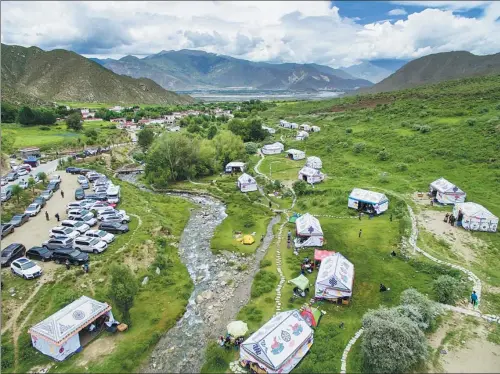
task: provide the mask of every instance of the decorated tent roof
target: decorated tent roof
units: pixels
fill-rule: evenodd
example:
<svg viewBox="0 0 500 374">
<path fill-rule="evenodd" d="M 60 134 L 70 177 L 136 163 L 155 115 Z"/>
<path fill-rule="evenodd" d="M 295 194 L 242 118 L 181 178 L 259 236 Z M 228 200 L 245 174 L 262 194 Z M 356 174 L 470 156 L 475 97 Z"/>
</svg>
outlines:
<svg viewBox="0 0 500 374">
<path fill-rule="evenodd" d="M 313 168 L 318 169 L 322 168 L 322 162 L 320 158 L 315 156 L 311 156 L 309 157 L 308 157 L 306 162 L 306 166 L 309 167 Z"/>
<path fill-rule="evenodd" d="M 241 348 L 257 360 L 273 370 L 277 370 L 305 344 L 313 334 L 313 330 L 302 317 L 297 309 L 283 312 L 277 314 L 257 331 L 241 344 Z"/>
<path fill-rule="evenodd" d="M 297 234 L 301 236 L 323 236 L 323 232 L 320 224 L 318 219 L 308 213 L 306 213 L 295 220 Z"/>
<path fill-rule="evenodd" d="M 89 324 L 101 315 L 112 309 L 108 304 L 97 301 L 86 296 L 81 296 L 80 298 L 71 303 L 41 322 L 29 329 L 29 333 L 45 338 L 57 344 L 60 343 Z"/>
<path fill-rule="evenodd" d="M 305 154 L 305 152 L 300 150 L 294 149 L 290 149 L 286 151 L 286 153 L 291 154 Z"/>
<path fill-rule="evenodd" d="M 299 174 L 302 174 L 308 176 L 322 175 L 324 174 L 320 171 L 307 166 L 304 166 L 299 172 Z"/>
<path fill-rule="evenodd" d="M 279 149 L 283 150 L 284 149 L 284 145 L 283 144 L 279 142 L 274 142 L 276 143 L 268 144 L 263 146 L 264 149 Z"/>
<path fill-rule="evenodd" d="M 307 137 L 309 136 L 308 132 L 304 131 L 299 131 L 297 135 L 299 137 Z"/>
<path fill-rule="evenodd" d="M 240 167 L 240 168 L 245 166 L 245 163 L 244 162 L 240 162 L 234 161 L 236 162 L 230 162 L 225 166 L 228 167 Z"/>
<path fill-rule="evenodd" d="M 384 194 L 372 191 L 362 189 L 358 188 L 354 188 L 350 194 L 348 198 L 364 202 L 376 204 L 380 204 L 389 200 L 387 198 Z"/>
<path fill-rule="evenodd" d="M 456 203 L 454 208 L 458 211 L 460 209 L 465 216 L 481 218 L 486 219 L 499 219 L 497 217 L 481 205 L 473 202 L 467 202 L 463 203 Z"/>
<path fill-rule="evenodd" d="M 321 261 L 327 257 L 330 256 L 334 255 L 336 253 L 333 251 L 323 250 L 315 249 L 314 255 L 314 259 L 320 261 Z"/>
<path fill-rule="evenodd" d="M 243 183 L 248 183 L 248 184 L 252 183 L 256 183 L 256 181 L 253 177 L 246 173 L 243 173 L 242 175 L 238 177 L 238 182 Z"/>
<path fill-rule="evenodd" d="M 354 272 L 354 265 L 338 252 L 333 255 L 329 256 L 322 260 L 319 270 L 316 282 L 316 285 L 319 285 L 347 292 L 352 291 Z"/>
<path fill-rule="evenodd" d="M 447 180 L 443 178 L 440 178 L 430 184 L 431 187 L 436 190 L 442 193 L 454 193 L 463 194 L 464 192 L 459 188 Z"/>
</svg>

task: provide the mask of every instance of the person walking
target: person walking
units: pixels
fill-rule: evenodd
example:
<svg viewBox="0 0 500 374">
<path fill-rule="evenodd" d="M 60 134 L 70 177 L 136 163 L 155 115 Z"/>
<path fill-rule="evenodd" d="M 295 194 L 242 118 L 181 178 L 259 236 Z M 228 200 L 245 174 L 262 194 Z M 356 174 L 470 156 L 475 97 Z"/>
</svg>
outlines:
<svg viewBox="0 0 500 374">
<path fill-rule="evenodd" d="M 445 223 L 447 223 L 450 215 L 448 214 L 450 213 L 446 213 L 444 220 Z"/>
<path fill-rule="evenodd" d="M 358 217 L 361 222 L 362 213 L 361 210 L 358 214 Z"/>
<path fill-rule="evenodd" d="M 49 220 L 49 215 L 47 211 L 45 211 L 45 217 L 48 222 Z"/>
<path fill-rule="evenodd" d="M 476 291 L 473 291 L 471 295 L 471 303 L 473 306 L 473 308 L 476 308 L 478 304 L 478 297 L 476 293 Z"/>
<path fill-rule="evenodd" d="M 55 217 L 58 223 L 59 221 L 60 223 L 60 217 L 58 213 L 57 214 L 56 212 Z"/>
<path fill-rule="evenodd" d="M 64 191 L 62 190 L 59 192 L 61 193 L 61 197 L 64 198 Z"/>
<path fill-rule="evenodd" d="M 358 234 L 358 238 L 360 238 L 362 234 L 362 229 L 360 229 Z"/>
<path fill-rule="evenodd" d="M 394 215 L 390 214 L 390 222 L 394 221 L 393 220 L 393 216 Z"/>
<path fill-rule="evenodd" d="M 87 262 L 82 265 L 83 270 L 85 273 L 89 273 L 89 263 Z"/>
<path fill-rule="evenodd" d="M 272 203 L 273 202 L 269 201 L 269 208 L 272 209 Z"/>
<path fill-rule="evenodd" d="M 70 263 L 68 259 L 67 259 L 65 263 L 66 269 L 69 270 L 70 270 Z"/>
</svg>

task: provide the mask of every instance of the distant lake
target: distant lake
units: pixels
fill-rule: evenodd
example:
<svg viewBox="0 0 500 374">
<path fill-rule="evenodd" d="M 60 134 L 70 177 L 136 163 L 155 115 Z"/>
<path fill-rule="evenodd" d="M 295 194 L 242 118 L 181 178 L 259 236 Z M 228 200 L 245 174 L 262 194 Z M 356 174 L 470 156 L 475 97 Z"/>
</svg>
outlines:
<svg viewBox="0 0 500 374">
<path fill-rule="evenodd" d="M 321 100 L 338 97 L 344 94 L 343 92 L 320 91 L 316 92 L 294 92 L 290 91 L 246 90 L 208 90 L 204 91 L 200 90 L 195 90 L 193 91 L 176 91 L 180 94 L 186 94 L 206 102 L 215 102 L 232 101 L 230 102 L 247 101 L 253 99 L 257 99 L 262 101 L 285 100 Z"/>
</svg>

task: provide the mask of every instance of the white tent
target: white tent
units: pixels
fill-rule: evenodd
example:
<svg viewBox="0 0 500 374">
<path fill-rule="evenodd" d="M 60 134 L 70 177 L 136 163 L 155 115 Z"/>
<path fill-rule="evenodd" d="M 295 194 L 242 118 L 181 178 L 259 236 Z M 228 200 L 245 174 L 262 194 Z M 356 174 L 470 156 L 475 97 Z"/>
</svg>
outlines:
<svg viewBox="0 0 500 374">
<path fill-rule="evenodd" d="M 297 310 L 291 310 L 283 312 L 277 314 L 241 344 L 240 349 L 240 361 L 245 365 L 248 363 L 258 366 L 268 373 L 288 373 L 296 366 L 309 350 L 313 343 L 313 331 Z"/>
<path fill-rule="evenodd" d="M 316 126 L 311 126 L 311 132 L 318 132 L 320 131 L 320 127 Z"/>
<path fill-rule="evenodd" d="M 309 134 L 305 131 L 300 131 L 297 133 L 296 140 L 304 140 L 309 137 Z"/>
<path fill-rule="evenodd" d="M 296 248 L 305 247 L 311 247 L 322 246 L 324 241 L 323 232 L 319 220 L 310 214 L 306 213 L 295 220 L 296 227 L 296 234 L 297 236 L 294 242 Z"/>
<path fill-rule="evenodd" d="M 226 173 L 237 172 L 244 172 L 245 168 L 245 163 L 241 162 L 231 162 L 226 165 L 225 170 Z"/>
<path fill-rule="evenodd" d="M 499 219 L 484 207 L 476 203 L 470 202 L 465 203 L 458 203 L 454 205 L 453 212 L 454 217 L 457 219 L 457 223 L 462 225 L 465 229 L 473 231 L 497 232 L 498 224 Z"/>
<path fill-rule="evenodd" d="M 78 299 L 44 320 L 29 329 L 32 341 L 33 347 L 45 354 L 59 361 L 62 361 L 74 353 L 81 349 L 80 338 L 80 332 L 101 316 L 106 315 L 109 317 L 109 321 L 113 322 L 114 319 L 109 305 L 92 299 L 86 296 L 83 296 Z"/>
<path fill-rule="evenodd" d="M 306 166 L 315 169 L 321 169 L 322 167 L 322 162 L 320 158 L 315 156 L 310 156 L 312 157 L 308 157 L 306 161 Z"/>
<path fill-rule="evenodd" d="M 286 152 L 289 158 L 293 160 L 300 160 L 305 158 L 305 152 L 300 150 L 292 149 L 290 149 L 286 151 Z"/>
<path fill-rule="evenodd" d="M 263 129 L 267 131 L 271 134 L 275 134 L 276 132 L 277 131 L 273 128 L 265 126 L 262 126 L 262 130 Z"/>
<path fill-rule="evenodd" d="M 251 176 L 245 173 L 240 176 L 239 177 L 237 181 L 237 187 L 243 192 L 257 191 L 258 188 L 256 180 Z"/>
<path fill-rule="evenodd" d="M 439 179 L 431 183 L 429 187 L 430 194 L 441 204 L 448 204 L 463 203 L 466 197 L 466 193 L 456 186 L 450 182 L 443 178 L 439 178 Z"/>
<path fill-rule="evenodd" d="M 300 126 L 296 123 L 289 123 L 291 129 L 298 129 L 299 127 Z"/>
<path fill-rule="evenodd" d="M 307 124 L 302 124 L 302 126 L 301 124 L 299 128 L 302 130 L 307 131 L 309 131 L 307 132 L 311 131 L 311 127 Z"/>
<path fill-rule="evenodd" d="M 288 121 L 284 120 L 280 120 L 280 126 L 286 128 L 290 128 L 290 123 Z"/>
<path fill-rule="evenodd" d="M 370 213 L 380 214 L 387 210 L 389 202 L 387 197 L 384 194 L 372 191 L 356 188 L 354 188 L 350 194 L 348 200 L 348 207 Z"/>
<path fill-rule="evenodd" d="M 276 143 L 264 145 L 262 148 L 262 153 L 265 154 L 278 154 L 284 151 L 284 146 L 283 144 L 279 142 L 274 142 Z"/>
<path fill-rule="evenodd" d="M 350 297 L 352 296 L 354 273 L 354 265 L 338 252 L 333 255 L 327 257 L 322 260 L 319 270 L 315 285 L 315 297 L 330 300 L 335 300 L 339 298 Z"/>
<path fill-rule="evenodd" d="M 305 166 L 299 171 L 298 175 L 298 179 L 306 181 L 308 183 L 315 184 L 313 183 L 318 183 L 324 180 L 325 176 L 325 174 L 324 174 L 318 170 L 307 166 Z"/>
</svg>

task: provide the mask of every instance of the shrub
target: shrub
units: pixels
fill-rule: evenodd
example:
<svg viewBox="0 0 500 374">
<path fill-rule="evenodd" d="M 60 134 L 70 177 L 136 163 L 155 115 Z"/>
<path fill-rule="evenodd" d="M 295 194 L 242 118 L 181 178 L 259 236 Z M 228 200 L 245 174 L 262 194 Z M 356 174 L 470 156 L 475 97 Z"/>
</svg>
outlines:
<svg viewBox="0 0 500 374">
<path fill-rule="evenodd" d="M 500 110 L 500 105 L 499 103 L 496 107 L 496 110 Z"/>
<path fill-rule="evenodd" d="M 353 132 L 352 128 L 346 128 L 345 132 L 347 133 L 345 134 L 351 134 Z"/>
<path fill-rule="evenodd" d="M 487 108 L 483 108 L 479 110 L 479 114 L 484 114 L 489 112 L 489 109 Z"/>
<path fill-rule="evenodd" d="M 245 150 L 247 154 L 253 154 L 257 153 L 258 147 L 258 146 L 256 143 L 252 142 L 249 142 L 245 143 Z"/>
<path fill-rule="evenodd" d="M 421 125 L 419 131 L 422 133 L 429 133 L 431 131 L 431 127 L 427 125 L 423 125 L 422 127 Z"/>
<path fill-rule="evenodd" d="M 389 174 L 386 172 L 381 172 L 379 175 L 379 182 L 385 184 L 389 182 Z"/>
<path fill-rule="evenodd" d="M 362 143 L 358 143 L 354 144 L 353 148 L 353 152 L 356 154 L 362 153 L 365 149 L 366 147 L 365 143 L 361 142 Z"/>
<path fill-rule="evenodd" d="M 277 275 L 273 272 L 265 270 L 261 270 L 255 275 L 254 281 L 252 285 L 251 296 L 253 297 L 257 297 L 263 294 L 271 292 L 275 287 L 276 283 L 278 279 Z"/>
<path fill-rule="evenodd" d="M 282 184 L 280 180 L 275 180 L 273 183 L 273 188 L 277 190 L 280 190 L 282 188 Z"/>
<path fill-rule="evenodd" d="M 420 293 L 414 289 L 406 289 L 401 295 L 401 303 L 404 305 L 411 305 L 415 306 L 420 313 L 422 317 L 422 324 L 427 326 L 425 329 L 432 327 L 436 317 L 437 317 L 440 312 L 440 307 L 434 302 L 430 300 L 424 295 Z"/>
<path fill-rule="evenodd" d="M 455 278 L 448 275 L 442 275 L 433 282 L 433 288 L 436 293 L 438 302 L 453 305 L 457 300 L 459 296 L 459 290 L 460 288 L 459 281 Z"/>
<path fill-rule="evenodd" d="M 396 169 L 399 171 L 404 172 L 402 171 L 407 171 L 408 169 L 408 165 L 405 163 L 399 163 L 396 165 Z"/>
<path fill-rule="evenodd" d="M 43 131 L 49 131 L 52 129 L 48 126 L 40 126 L 39 129 Z"/>
<path fill-rule="evenodd" d="M 293 183 L 293 189 L 298 196 L 300 196 L 306 194 L 307 187 L 307 183 L 305 181 L 301 180 L 300 180 Z"/>
<path fill-rule="evenodd" d="M 377 156 L 378 160 L 381 161 L 387 161 L 389 159 L 390 155 L 387 151 L 380 151 Z"/>
<path fill-rule="evenodd" d="M 416 124 L 412 126 L 412 130 L 416 131 L 420 131 L 421 127 L 421 125 Z"/>
<path fill-rule="evenodd" d="M 474 118 L 470 118 L 466 120 L 466 124 L 470 126 L 474 126 L 476 123 L 476 119 Z"/>
<path fill-rule="evenodd" d="M 402 127 L 409 127 L 410 125 L 411 124 L 407 121 L 402 121 L 400 125 Z"/>
<path fill-rule="evenodd" d="M 262 268 L 264 268 L 272 265 L 272 262 L 270 260 L 264 259 L 262 261 L 261 259 L 260 266 Z"/>
</svg>

